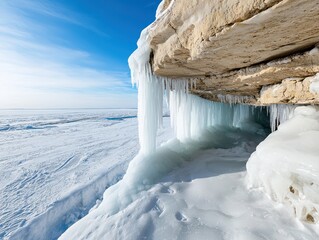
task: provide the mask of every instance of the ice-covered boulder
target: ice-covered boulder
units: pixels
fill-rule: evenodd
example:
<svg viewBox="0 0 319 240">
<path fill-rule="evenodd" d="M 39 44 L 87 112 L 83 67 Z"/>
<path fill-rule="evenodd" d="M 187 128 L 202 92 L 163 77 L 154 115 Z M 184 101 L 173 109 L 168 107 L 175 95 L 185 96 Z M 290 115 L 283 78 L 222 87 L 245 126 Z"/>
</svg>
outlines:
<svg viewBox="0 0 319 240">
<path fill-rule="evenodd" d="M 269 135 L 257 148 L 251 156 L 247 164 L 248 180 L 250 186 L 260 188 L 272 199 L 285 204 L 289 206 L 294 214 L 300 219 L 316 224 L 319 220 L 319 150 L 318 146 L 319 138 L 319 109 L 311 105 L 306 107 L 297 107 L 289 120 L 279 126 L 278 130 Z"/>
</svg>

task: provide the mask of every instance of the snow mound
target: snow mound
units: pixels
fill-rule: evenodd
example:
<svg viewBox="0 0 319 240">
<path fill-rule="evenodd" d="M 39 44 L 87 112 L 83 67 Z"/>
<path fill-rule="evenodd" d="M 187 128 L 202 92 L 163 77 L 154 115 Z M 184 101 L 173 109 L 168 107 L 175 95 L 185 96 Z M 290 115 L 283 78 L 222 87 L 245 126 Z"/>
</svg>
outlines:
<svg viewBox="0 0 319 240">
<path fill-rule="evenodd" d="M 260 187 L 272 199 L 279 202 L 287 204 L 298 218 L 316 224 L 319 220 L 319 150 L 318 146 L 319 138 L 319 111 L 317 107 L 308 106 L 306 107 L 298 107 L 294 110 L 292 118 L 280 125 L 277 131 L 269 135 L 266 140 L 260 144 L 250 158 L 247 164 L 248 180 L 251 187 Z"/>
</svg>

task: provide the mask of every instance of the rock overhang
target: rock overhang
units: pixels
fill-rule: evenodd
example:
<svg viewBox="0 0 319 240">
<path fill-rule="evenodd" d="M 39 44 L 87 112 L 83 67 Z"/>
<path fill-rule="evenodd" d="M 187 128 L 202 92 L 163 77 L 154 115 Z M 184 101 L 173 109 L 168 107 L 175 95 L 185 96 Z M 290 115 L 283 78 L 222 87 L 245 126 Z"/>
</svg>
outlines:
<svg viewBox="0 0 319 240">
<path fill-rule="evenodd" d="M 150 43 L 154 53 L 152 61 L 154 74 L 174 78 L 191 78 L 197 80 L 197 87 L 193 93 L 212 100 L 218 100 L 218 95 L 224 95 L 228 94 L 244 96 L 250 96 L 253 104 L 262 104 L 260 95 L 262 87 L 280 83 L 287 78 L 299 78 L 303 79 L 315 75 L 319 70 L 319 58 L 315 46 L 319 41 L 319 15 L 319 1 L 305 0 L 280 0 L 258 1 L 250 0 L 246 1 L 238 0 L 215 1 L 201 0 L 190 0 L 186 2 L 182 0 L 175 0 L 174 2 L 168 1 L 164 2 L 165 15 L 155 22 L 149 32 L 150 38 Z M 318 103 L 318 96 L 313 96 L 304 102 L 315 104 Z M 287 103 L 286 99 L 280 103 Z"/>
</svg>

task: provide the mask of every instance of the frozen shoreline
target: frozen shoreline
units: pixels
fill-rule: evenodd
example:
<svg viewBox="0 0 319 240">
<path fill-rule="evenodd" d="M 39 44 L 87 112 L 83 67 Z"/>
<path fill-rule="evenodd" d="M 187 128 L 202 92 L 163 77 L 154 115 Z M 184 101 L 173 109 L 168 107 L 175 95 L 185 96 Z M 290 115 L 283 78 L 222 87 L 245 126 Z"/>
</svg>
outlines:
<svg viewBox="0 0 319 240">
<path fill-rule="evenodd" d="M 101 198 L 106 187 L 111 185 L 118 181 L 124 173 L 130 160 L 137 154 L 139 147 L 137 135 L 137 129 L 136 110 L 89 110 L 9 111 L 0 111 L 0 126 L 9 126 L 7 130 L 0 131 L 0 172 L 3 177 L 0 181 L 0 202 L 5 203 L 0 205 L 0 239 L 15 235 L 17 240 L 21 236 L 35 232 L 42 225 L 42 234 L 51 232 L 45 238 L 51 237 L 56 238 L 71 224 L 86 213 L 94 205 L 97 198 Z M 165 141 L 171 137 L 169 128 L 160 132 L 160 140 Z M 64 213 L 56 209 L 63 209 Z M 20 233 L 13 234 L 16 230 Z"/>
</svg>

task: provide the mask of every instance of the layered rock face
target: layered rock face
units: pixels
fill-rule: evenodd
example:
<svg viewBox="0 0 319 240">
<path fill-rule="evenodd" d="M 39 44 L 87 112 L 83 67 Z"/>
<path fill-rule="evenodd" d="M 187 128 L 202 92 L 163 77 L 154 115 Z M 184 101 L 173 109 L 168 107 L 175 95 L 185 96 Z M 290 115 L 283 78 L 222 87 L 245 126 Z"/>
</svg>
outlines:
<svg viewBox="0 0 319 240">
<path fill-rule="evenodd" d="M 152 66 L 155 74 L 175 78 L 190 78 L 196 80 L 196 89 L 191 90 L 196 94 L 211 100 L 220 101 L 228 95 L 233 96 L 243 96 L 244 102 L 262 105 L 276 103 L 319 104 L 319 94 L 311 91 L 309 87 L 313 77 L 319 72 L 319 51 L 316 46 L 319 42 L 319 0 L 313 0 L 183 0 L 166 0 L 162 5 L 163 16 L 155 22 L 150 30 L 150 43 L 153 50 Z"/>
</svg>

